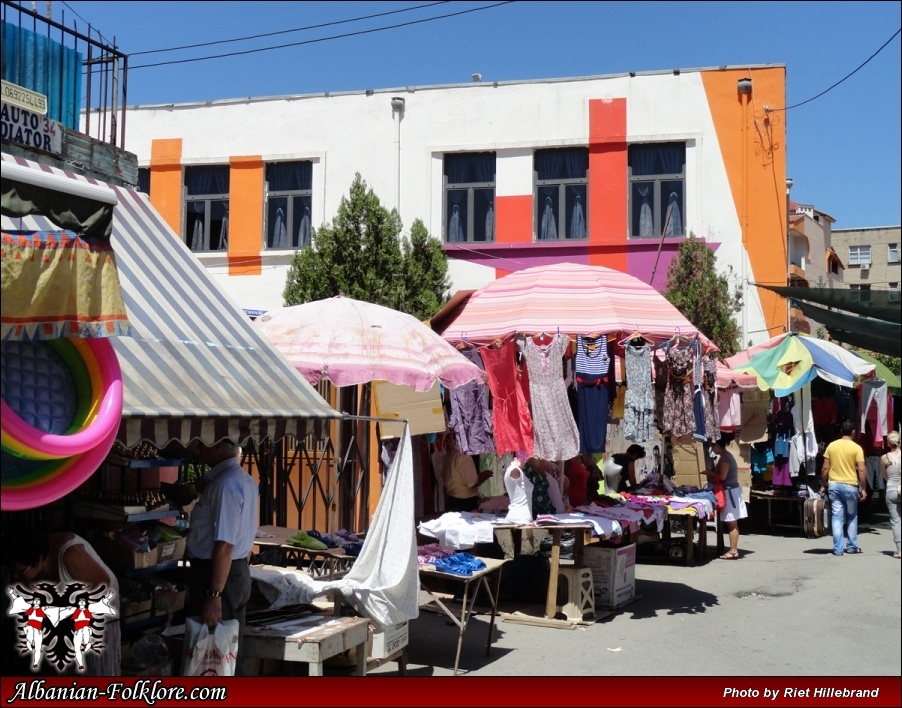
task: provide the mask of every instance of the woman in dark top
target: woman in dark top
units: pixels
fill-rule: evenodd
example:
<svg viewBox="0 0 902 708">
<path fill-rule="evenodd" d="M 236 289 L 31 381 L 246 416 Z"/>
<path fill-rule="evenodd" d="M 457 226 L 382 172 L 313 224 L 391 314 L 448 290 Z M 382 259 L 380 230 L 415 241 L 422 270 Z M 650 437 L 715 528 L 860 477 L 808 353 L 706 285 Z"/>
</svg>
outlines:
<svg viewBox="0 0 902 708">
<path fill-rule="evenodd" d="M 646 456 L 645 448 L 637 444 L 632 444 L 625 453 L 616 453 L 610 456 L 604 463 L 605 489 L 605 494 L 612 494 L 631 490 L 637 486 L 635 466 L 635 461 Z"/>
</svg>

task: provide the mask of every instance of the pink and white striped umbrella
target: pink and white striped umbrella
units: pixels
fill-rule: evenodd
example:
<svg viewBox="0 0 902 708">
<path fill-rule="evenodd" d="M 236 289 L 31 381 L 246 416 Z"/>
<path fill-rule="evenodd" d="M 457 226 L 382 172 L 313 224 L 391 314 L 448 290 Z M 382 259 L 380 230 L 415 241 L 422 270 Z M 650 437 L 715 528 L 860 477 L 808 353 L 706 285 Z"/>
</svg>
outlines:
<svg viewBox="0 0 902 708">
<path fill-rule="evenodd" d="M 484 376 L 483 372 L 450 344 L 413 316 L 382 306 L 340 296 L 269 311 L 255 321 L 261 331 L 301 374 L 309 382 L 314 385 L 324 378 L 339 386 L 384 380 L 413 387 L 416 391 L 429 391 L 437 379 L 450 389 Z"/>
<path fill-rule="evenodd" d="M 495 280 L 473 294 L 458 316 L 441 335 L 448 341 L 468 340 L 476 344 L 484 344 L 518 333 L 529 335 L 560 332 L 573 336 L 606 334 L 610 337 L 626 337 L 635 332 L 654 342 L 666 341 L 678 331 L 682 336 L 691 338 L 698 334 L 700 343 L 710 348 L 717 348 L 702 334 L 657 290 L 632 276 L 610 268 L 569 263 L 558 263 L 524 269 Z"/>
</svg>

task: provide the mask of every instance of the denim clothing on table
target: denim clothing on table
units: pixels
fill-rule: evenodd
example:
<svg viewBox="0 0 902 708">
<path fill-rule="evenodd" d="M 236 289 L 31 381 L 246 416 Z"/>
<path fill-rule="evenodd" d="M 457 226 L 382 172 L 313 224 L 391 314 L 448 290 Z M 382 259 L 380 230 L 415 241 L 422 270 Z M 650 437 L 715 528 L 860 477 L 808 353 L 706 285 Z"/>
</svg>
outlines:
<svg viewBox="0 0 902 708">
<path fill-rule="evenodd" d="M 477 379 L 450 390 L 451 415 L 449 421 L 449 426 L 454 432 L 460 451 L 466 454 L 476 455 L 495 451 L 495 446 L 492 430 L 492 422 L 488 402 L 488 386 L 482 381 Z M 459 352 L 483 371 L 484 367 L 479 351 L 470 347 Z"/>
<path fill-rule="evenodd" d="M 842 554 L 844 550 L 853 553 L 858 550 L 858 505 L 860 493 L 858 485 L 830 482 L 828 486 L 828 497 L 831 503 L 833 547 L 834 554 Z"/>
</svg>

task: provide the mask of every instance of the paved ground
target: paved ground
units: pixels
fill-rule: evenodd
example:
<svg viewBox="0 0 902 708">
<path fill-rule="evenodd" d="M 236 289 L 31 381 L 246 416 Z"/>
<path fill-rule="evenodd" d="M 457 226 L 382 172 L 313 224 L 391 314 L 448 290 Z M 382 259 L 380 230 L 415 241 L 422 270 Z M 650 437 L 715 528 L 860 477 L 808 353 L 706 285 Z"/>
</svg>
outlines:
<svg viewBox="0 0 902 708">
<path fill-rule="evenodd" d="M 864 517 L 859 534 L 863 555 L 833 557 L 830 538 L 809 540 L 789 530 L 786 534 L 748 533 L 741 538 L 742 559 L 735 561 L 717 560 L 712 548 L 707 562 L 696 567 L 646 563 L 637 564 L 637 600 L 616 613 L 588 627 L 571 630 L 528 626 L 499 620 L 491 656 L 484 657 L 489 615 L 474 616 L 466 633 L 459 668 L 469 675 L 513 675 L 682 676 L 697 675 L 778 676 L 794 675 L 815 676 L 852 675 L 899 676 L 902 670 L 901 562 L 892 558 L 893 546 L 887 511 L 882 509 Z M 453 666 L 457 630 L 438 615 L 423 611 L 410 627 L 408 675 L 425 676 L 449 675 Z M 394 662 L 375 669 L 372 673 L 398 675 Z"/>
</svg>

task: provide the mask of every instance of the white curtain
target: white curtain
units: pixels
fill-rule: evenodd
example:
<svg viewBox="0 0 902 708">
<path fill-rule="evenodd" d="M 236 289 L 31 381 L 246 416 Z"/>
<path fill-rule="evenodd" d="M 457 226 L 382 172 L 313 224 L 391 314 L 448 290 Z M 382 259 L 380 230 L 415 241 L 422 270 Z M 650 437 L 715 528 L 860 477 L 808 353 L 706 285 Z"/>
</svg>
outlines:
<svg viewBox="0 0 902 708">
<path fill-rule="evenodd" d="M 279 207 L 276 212 L 275 222 L 273 230 L 273 249 L 287 249 L 288 247 L 286 221 L 283 209 Z"/>
<path fill-rule="evenodd" d="M 465 241 L 465 236 L 463 227 L 460 216 L 458 205 L 453 205 L 452 212 L 449 223 L 448 236 L 448 242 L 461 242 Z"/>
<path fill-rule="evenodd" d="M 582 239 L 586 237 L 586 229 L 585 218 L 580 196 L 576 196 L 575 203 L 572 212 L 570 227 L 568 234 L 568 238 L 578 239 Z"/>
<path fill-rule="evenodd" d="M 194 223 L 191 245 L 191 250 L 194 252 L 202 251 L 204 247 L 204 243 L 203 224 L 201 219 L 197 219 Z"/>
<path fill-rule="evenodd" d="M 310 233 L 311 225 L 310 207 L 305 207 L 303 216 L 299 227 L 297 248 L 305 247 L 310 245 L 311 237 Z"/>
<path fill-rule="evenodd" d="M 642 199 L 642 203 L 640 208 L 639 229 L 639 237 L 650 237 L 654 236 L 654 226 L 652 209 L 648 197 L 651 188 L 650 184 L 638 185 L 637 190 Z"/>
<path fill-rule="evenodd" d="M 494 211 L 493 202 L 490 201 L 485 221 L 485 241 L 494 241 Z"/>
<path fill-rule="evenodd" d="M 556 223 L 552 201 L 550 197 L 546 197 L 543 214 L 541 222 L 539 237 L 542 240 L 553 240 L 557 239 L 557 232 Z"/>
<path fill-rule="evenodd" d="M 415 529 L 414 502 L 413 457 L 409 427 L 406 425 L 378 504 L 358 558 L 346 576 L 336 581 L 320 581 L 292 570 L 265 570 L 251 567 L 251 573 L 273 608 L 306 603 L 331 591 L 340 592 L 345 599 L 380 629 L 418 617 L 420 588 Z"/>
<path fill-rule="evenodd" d="M 679 236 L 683 234 L 683 230 L 680 207 L 679 206 L 679 198 L 676 192 L 671 192 L 668 201 L 668 211 L 671 211 L 671 216 L 665 234 L 667 236 Z"/>
</svg>

